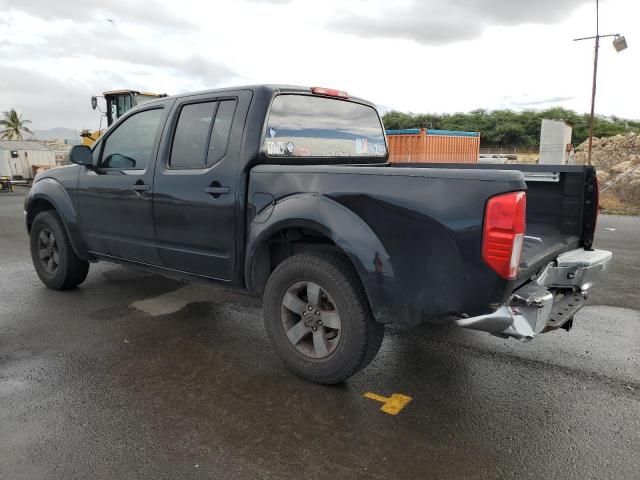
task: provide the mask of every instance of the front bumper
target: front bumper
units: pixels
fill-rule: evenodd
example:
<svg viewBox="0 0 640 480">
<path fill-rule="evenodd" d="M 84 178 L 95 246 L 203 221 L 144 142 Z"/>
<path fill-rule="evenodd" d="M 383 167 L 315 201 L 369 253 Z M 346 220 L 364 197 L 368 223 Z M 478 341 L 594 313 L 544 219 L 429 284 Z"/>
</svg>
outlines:
<svg viewBox="0 0 640 480">
<path fill-rule="evenodd" d="M 537 334 L 563 327 L 568 329 L 571 325 L 574 315 L 585 305 L 588 291 L 602 276 L 607 269 L 612 258 L 612 253 L 604 250 L 592 250 L 576 249 L 560 255 L 532 280 L 515 291 L 507 304 L 490 314 L 476 317 L 459 319 L 455 321 L 461 327 L 488 332 L 501 337 L 511 337 L 524 341 L 530 340 Z"/>
</svg>

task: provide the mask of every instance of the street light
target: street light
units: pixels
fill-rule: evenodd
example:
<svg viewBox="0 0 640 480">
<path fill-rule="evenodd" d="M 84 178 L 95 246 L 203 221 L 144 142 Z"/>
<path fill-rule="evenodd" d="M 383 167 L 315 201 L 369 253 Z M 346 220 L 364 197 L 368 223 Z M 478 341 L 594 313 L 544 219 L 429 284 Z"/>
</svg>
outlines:
<svg viewBox="0 0 640 480">
<path fill-rule="evenodd" d="M 624 36 L 616 36 L 616 37 L 613 41 L 613 45 L 617 52 L 624 50 L 629 47 L 628 46 L 626 40 Z"/>
<path fill-rule="evenodd" d="M 614 37 L 613 46 L 617 52 L 619 52 L 627 48 L 627 43 L 625 37 L 619 34 L 615 34 L 599 35 L 599 0 L 596 0 L 596 35 L 594 36 L 573 39 L 576 41 L 595 39 L 594 56 L 593 81 L 592 86 L 591 111 L 590 113 L 589 132 L 588 155 L 588 160 L 587 164 L 591 166 L 594 118 L 597 76 L 598 58 L 598 54 L 600 42 L 600 38 Z"/>
</svg>

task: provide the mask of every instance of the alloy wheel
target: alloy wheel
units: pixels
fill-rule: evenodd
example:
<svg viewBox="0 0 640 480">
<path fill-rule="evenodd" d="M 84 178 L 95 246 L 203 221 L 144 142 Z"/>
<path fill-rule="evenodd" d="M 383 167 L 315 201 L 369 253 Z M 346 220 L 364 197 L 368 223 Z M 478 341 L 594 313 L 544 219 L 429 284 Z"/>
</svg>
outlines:
<svg viewBox="0 0 640 480">
<path fill-rule="evenodd" d="M 58 246 L 55 235 L 51 230 L 46 228 L 41 230 L 38 239 L 38 247 L 37 247 L 39 259 L 44 269 L 53 275 L 57 270 L 60 263 Z"/>
<path fill-rule="evenodd" d="M 282 300 L 281 314 L 283 327 L 290 342 L 299 352 L 308 357 L 316 359 L 326 358 L 334 352 L 340 341 L 342 326 L 340 316 L 335 303 L 327 291 L 314 282 L 305 281 L 296 283 L 287 290 Z"/>
</svg>

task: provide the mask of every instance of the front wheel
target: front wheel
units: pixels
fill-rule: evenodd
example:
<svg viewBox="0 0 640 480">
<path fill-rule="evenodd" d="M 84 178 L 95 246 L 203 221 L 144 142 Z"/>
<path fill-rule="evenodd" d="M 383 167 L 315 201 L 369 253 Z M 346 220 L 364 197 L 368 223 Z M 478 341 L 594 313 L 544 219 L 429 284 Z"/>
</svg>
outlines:
<svg viewBox="0 0 640 480">
<path fill-rule="evenodd" d="M 345 256 L 332 253 L 321 252 L 295 255 L 287 259 L 276 268 L 270 277 L 264 293 L 264 313 L 266 328 L 275 349 L 286 365 L 296 374 L 308 380 L 323 384 L 334 384 L 344 381 L 369 364 L 379 350 L 384 334 L 384 327 L 375 321 L 371 313 L 364 290 L 351 264 Z"/>
<path fill-rule="evenodd" d="M 77 257 L 72 247 L 66 231 L 59 216 L 55 211 L 48 210 L 38 214 L 33 221 L 30 234 L 30 248 L 32 259 L 36 272 L 43 283 L 49 288 L 56 290 L 63 290 L 75 287 L 84 281 L 88 273 L 89 263 Z"/>
</svg>

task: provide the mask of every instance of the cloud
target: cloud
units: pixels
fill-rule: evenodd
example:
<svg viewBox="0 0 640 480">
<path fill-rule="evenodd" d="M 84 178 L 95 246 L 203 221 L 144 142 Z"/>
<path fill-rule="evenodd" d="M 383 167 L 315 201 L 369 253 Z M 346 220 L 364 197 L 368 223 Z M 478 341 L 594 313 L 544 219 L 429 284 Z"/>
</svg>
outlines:
<svg viewBox="0 0 640 480">
<path fill-rule="evenodd" d="M 90 108 L 90 96 L 98 93 L 84 82 L 76 81 L 61 80 L 51 75 L 37 71 L 0 65 L 0 89 L 3 93 L 0 102 L 0 110 L 14 108 L 27 118 L 33 121 L 34 129 L 56 126 L 66 126 L 78 128 L 88 128 L 97 129 L 100 121 L 99 115 Z M 121 85 L 124 80 L 116 75 L 105 72 L 99 72 L 105 82 L 115 85 Z"/>
<path fill-rule="evenodd" d="M 102 19 L 106 23 L 108 19 L 133 23 L 137 25 L 148 25 L 161 26 L 167 28 L 178 28 L 191 24 L 185 18 L 172 11 L 164 4 L 157 0 L 134 1 L 124 0 L 110 0 L 106 2 L 96 2 L 77 0 L 63 0 L 59 1 L 41 0 L 20 0 L 16 2 L 9 2 L 5 0 L 0 0 L 0 9 L 7 12 L 18 11 L 45 20 L 71 20 L 79 22 L 86 22 L 94 18 Z"/>
<path fill-rule="evenodd" d="M 507 98 L 509 105 L 522 108 L 533 107 L 548 105 L 556 105 L 573 100 L 577 97 L 571 96 L 554 96 L 552 97 L 529 100 L 522 100 L 518 101 Z"/>
<path fill-rule="evenodd" d="M 386 2 L 380 4 L 376 15 L 363 15 L 361 10 L 356 13 L 349 13 L 329 23 L 329 27 L 339 32 L 353 34 L 364 37 L 380 37 L 410 39 L 425 45 L 441 45 L 479 37 L 487 26 L 512 26 L 527 23 L 549 24 L 561 21 L 575 8 L 590 0 L 538 0 L 533 4 L 515 0 L 450 0 L 446 2 L 439 0 L 417 0 L 410 4 L 389 6 Z M 376 11 L 374 7 L 367 11 Z"/>
<path fill-rule="evenodd" d="M 52 8 L 49 2 L 41 2 L 42 10 L 34 7 L 40 3 L 30 0 L 16 5 L 23 11 L 3 11 L 0 0 L 0 23 L 9 26 L 0 32 L 0 110 L 11 108 L 22 109 L 38 128 L 57 126 L 97 128 L 100 117 L 89 108 L 89 97 L 114 88 L 126 88 L 170 94 L 212 87 L 227 83 L 238 76 L 231 68 L 204 53 L 201 49 L 186 48 L 190 43 L 190 28 L 181 27 L 169 14 L 158 11 L 145 17 L 146 22 L 153 18 L 162 25 L 129 24 L 124 21 L 108 22 L 101 18 L 90 18 L 97 11 L 93 7 L 75 2 L 60 2 L 60 8 Z M 120 18 L 130 19 L 135 10 L 123 4 Z M 84 8 L 89 18 L 80 19 L 78 13 Z M 48 15 L 52 15 L 51 19 L 43 20 Z"/>
<path fill-rule="evenodd" d="M 576 96 L 561 105 L 580 110 L 589 105 L 592 45 L 572 43 L 569 39 L 588 34 L 593 25 L 593 0 L 507 0 L 352 0 L 325 0 L 310 7 L 308 0 L 246 0 L 203 2 L 196 0 L 109 0 L 103 3 L 72 0 L 0 0 L 0 111 L 13 107 L 23 110 L 36 129 L 57 126 L 96 128 L 98 115 L 90 109 L 88 98 L 110 88 L 128 88 L 173 94 L 227 85 L 268 82 L 336 86 L 398 109 L 416 111 L 464 111 L 480 106 L 488 108 L 522 108 L 552 105 L 554 97 Z M 638 50 L 631 49 L 615 57 L 603 48 L 603 67 L 599 73 L 598 111 L 637 117 L 637 107 L 628 97 L 638 82 Z M 628 0 L 602 0 L 603 31 L 619 31 L 631 36 L 640 11 L 640 2 Z M 402 75 L 382 64 L 403 65 Z M 432 49 L 435 44 L 451 44 Z M 454 43 L 476 38 L 473 42 Z M 391 38 L 411 41 L 387 41 Z"/>
<path fill-rule="evenodd" d="M 238 75 L 230 68 L 200 53 L 191 53 L 182 49 L 171 51 L 154 42 L 152 37 L 141 35 L 135 37 L 129 34 L 127 29 L 117 25 L 113 26 L 106 23 L 89 23 L 72 35 L 65 30 L 47 35 L 45 43 L 38 47 L 38 51 L 30 54 L 40 55 L 52 58 L 71 57 L 93 58 L 105 61 L 124 62 L 137 69 L 158 70 L 176 75 L 199 80 L 204 84 L 215 85 L 233 78 Z"/>
</svg>

